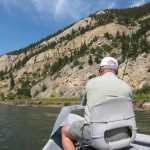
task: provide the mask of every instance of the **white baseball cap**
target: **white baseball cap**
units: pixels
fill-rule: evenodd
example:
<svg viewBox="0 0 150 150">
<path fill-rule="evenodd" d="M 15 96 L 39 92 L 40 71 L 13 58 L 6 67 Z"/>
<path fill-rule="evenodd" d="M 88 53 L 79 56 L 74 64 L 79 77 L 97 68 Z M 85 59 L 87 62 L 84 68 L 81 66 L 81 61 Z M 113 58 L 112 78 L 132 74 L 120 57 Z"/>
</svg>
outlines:
<svg viewBox="0 0 150 150">
<path fill-rule="evenodd" d="M 106 57 L 102 59 L 100 65 L 100 67 L 105 66 L 109 66 L 113 68 L 118 68 L 118 64 L 117 60 L 112 57 Z"/>
</svg>

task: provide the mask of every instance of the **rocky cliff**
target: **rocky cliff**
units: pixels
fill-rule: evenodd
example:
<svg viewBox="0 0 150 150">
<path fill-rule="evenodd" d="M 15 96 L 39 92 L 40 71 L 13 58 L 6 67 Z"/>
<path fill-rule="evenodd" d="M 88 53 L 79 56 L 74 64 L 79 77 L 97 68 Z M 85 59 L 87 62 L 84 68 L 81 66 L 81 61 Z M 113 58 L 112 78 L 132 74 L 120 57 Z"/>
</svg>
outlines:
<svg viewBox="0 0 150 150">
<path fill-rule="evenodd" d="M 98 25 L 98 21 L 95 19 L 98 16 L 105 15 L 108 11 L 101 11 L 94 14 L 96 17 L 90 16 L 79 21 L 66 29 L 55 35 L 49 38 L 38 43 L 24 51 L 19 51 L 4 55 L 0 57 L 0 74 L 1 78 L 0 87 L 0 94 L 8 95 L 17 93 L 18 89 L 29 87 L 30 91 L 32 97 L 51 97 L 55 96 L 72 97 L 79 97 L 84 86 L 87 81 L 91 78 L 99 75 L 98 71 L 99 67 L 99 63 L 101 59 L 105 56 L 113 56 L 119 61 L 120 65 L 119 74 L 118 76 L 124 80 L 134 89 L 139 89 L 145 84 L 150 84 L 150 50 L 143 51 L 138 47 L 136 53 L 136 57 L 128 56 L 131 51 L 134 55 L 134 45 L 131 40 L 132 36 L 137 34 L 141 28 L 140 20 L 146 20 L 150 19 L 150 15 L 146 14 L 140 18 L 136 19 L 131 29 L 129 25 L 121 23 L 115 19 L 110 22 L 104 24 Z M 124 41 L 125 40 L 130 39 L 128 45 L 132 43 L 132 49 L 126 51 L 125 58 L 123 58 L 123 46 L 121 38 L 125 37 Z M 143 35 L 148 44 L 150 44 L 150 27 L 139 39 L 140 43 L 142 40 Z M 89 64 L 89 56 L 91 62 Z"/>
</svg>

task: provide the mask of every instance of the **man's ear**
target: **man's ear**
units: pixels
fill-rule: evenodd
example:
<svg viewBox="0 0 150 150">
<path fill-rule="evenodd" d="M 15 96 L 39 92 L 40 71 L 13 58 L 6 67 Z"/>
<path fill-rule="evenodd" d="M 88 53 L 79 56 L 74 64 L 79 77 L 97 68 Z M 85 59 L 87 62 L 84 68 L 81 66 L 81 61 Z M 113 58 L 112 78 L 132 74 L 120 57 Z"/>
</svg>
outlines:
<svg viewBox="0 0 150 150">
<path fill-rule="evenodd" d="M 100 75 L 103 75 L 104 71 L 103 67 L 100 67 L 99 71 Z"/>
</svg>

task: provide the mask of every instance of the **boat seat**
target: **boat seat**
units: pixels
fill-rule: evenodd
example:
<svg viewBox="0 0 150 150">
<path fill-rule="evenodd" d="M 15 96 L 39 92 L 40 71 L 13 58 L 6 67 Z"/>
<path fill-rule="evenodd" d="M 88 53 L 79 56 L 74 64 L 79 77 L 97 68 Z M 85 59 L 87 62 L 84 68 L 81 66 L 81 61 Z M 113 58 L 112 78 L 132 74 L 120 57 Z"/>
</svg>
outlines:
<svg viewBox="0 0 150 150">
<path fill-rule="evenodd" d="M 131 98 L 122 96 L 124 97 L 112 97 L 105 99 L 100 100 L 96 103 L 93 106 L 90 111 L 91 133 L 92 142 L 88 143 L 88 144 L 96 149 L 101 150 L 110 150 L 119 149 L 125 147 L 129 147 L 130 145 L 134 140 L 136 136 L 137 131 L 135 117 L 132 100 Z M 126 138 L 121 138 L 116 140 L 109 140 L 109 135 L 111 139 L 111 134 L 114 132 L 119 131 L 123 130 L 128 130 L 128 135 L 130 135 Z"/>
</svg>

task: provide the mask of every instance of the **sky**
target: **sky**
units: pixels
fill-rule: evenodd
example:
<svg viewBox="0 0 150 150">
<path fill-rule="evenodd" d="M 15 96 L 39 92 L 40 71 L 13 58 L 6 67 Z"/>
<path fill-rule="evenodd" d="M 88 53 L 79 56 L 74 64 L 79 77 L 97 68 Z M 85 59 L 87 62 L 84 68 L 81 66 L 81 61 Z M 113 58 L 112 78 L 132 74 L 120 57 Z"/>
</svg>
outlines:
<svg viewBox="0 0 150 150">
<path fill-rule="evenodd" d="M 137 6 L 140 6 L 146 3 L 150 2 L 150 0 L 0 0 L 0 55 L 6 54 L 6 53 L 23 48 L 44 38 L 73 23 L 98 11 L 107 9 L 112 8 L 125 8 Z"/>
</svg>

